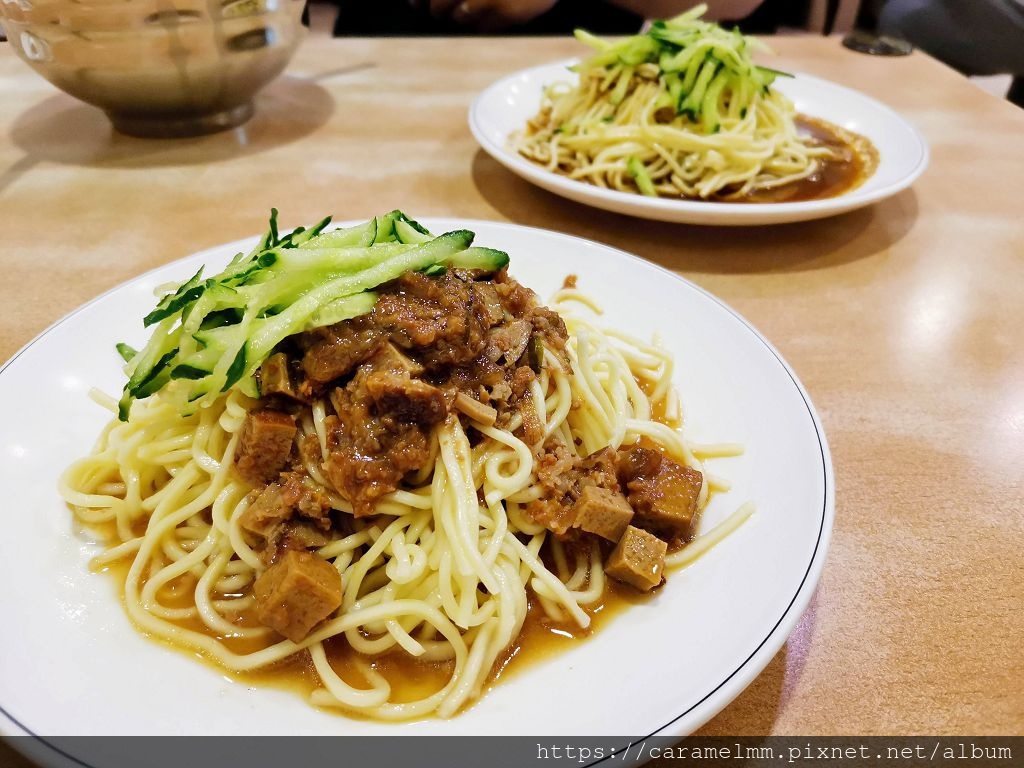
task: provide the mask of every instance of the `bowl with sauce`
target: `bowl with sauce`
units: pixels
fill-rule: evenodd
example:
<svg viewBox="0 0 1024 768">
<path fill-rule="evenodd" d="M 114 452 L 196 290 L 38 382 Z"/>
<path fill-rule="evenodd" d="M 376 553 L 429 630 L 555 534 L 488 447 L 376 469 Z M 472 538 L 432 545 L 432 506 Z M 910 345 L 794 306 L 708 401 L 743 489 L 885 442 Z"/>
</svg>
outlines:
<svg viewBox="0 0 1024 768">
<path fill-rule="evenodd" d="M 303 3 L 297 0 L 3 0 L 0 4 L 0 18 L 15 52 L 30 66 L 63 92 L 104 110 L 118 131 L 140 137 L 174 137 L 199 135 L 235 127 L 253 116 L 253 96 L 283 71 L 304 34 L 301 18 Z"/>
</svg>

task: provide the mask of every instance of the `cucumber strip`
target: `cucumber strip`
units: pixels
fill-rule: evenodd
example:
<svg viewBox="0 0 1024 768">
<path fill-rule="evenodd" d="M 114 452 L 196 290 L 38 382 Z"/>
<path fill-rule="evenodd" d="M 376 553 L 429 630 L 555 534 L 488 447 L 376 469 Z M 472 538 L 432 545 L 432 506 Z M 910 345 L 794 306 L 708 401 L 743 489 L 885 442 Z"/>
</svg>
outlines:
<svg viewBox="0 0 1024 768">
<path fill-rule="evenodd" d="M 239 322 L 243 316 L 243 312 L 239 309 L 234 307 L 211 311 L 205 316 L 199 326 L 199 330 L 208 330 L 233 325 Z"/>
<path fill-rule="evenodd" d="M 649 32 L 651 37 L 658 41 L 682 48 L 684 48 L 699 39 L 700 33 L 694 30 L 684 30 L 674 29 L 663 23 L 660 26 L 656 21 Z"/>
<path fill-rule="evenodd" d="M 235 286 L 242 285 L 257 279 L 261 272 L 275 263 L 278 257 L 278 253 L 274 249 L 253 255 L 249 260 L 233 266 L 235 268 L 224 271 L 216 280 L 221 284 L 227 286 Z"/>
<path fill-rule="evenodd" d="M 187 304 L 197 299 L 204 289 L 201 281 L 204 267 L 200 267 L 196 274 L 182 285 L 173 293 L 169 293 L 162 298 L 155 309 L 146 316 L 143 321 L 144 326 L 147 327 L 168 317 L 178 312 Z"/>
<path fill-rule="evenodd" d="M 225 383 L 221 386 L 221 391 L 225 392 L 239 380 L 246 371 L 247 363 L 248 340 L 241 346 L 227 371 Z"/>
<path fill-rule="evenodd" d="M 284 238 L 281 245 L 284 247 L 300 247 L 307 242 L 319 235 L 331 221 L 332 217 L 329 215 L 309 229 L 298 227 L 291 233 Z"/>
<path fill-rule="evenodd" d="M 418 222 L 416 220 L 412 219 L 402 212 L 398 210 L 398 220 L 408 225 L 418 232 L 433 238 L 434 236 L 431 232 Z"/>
<path fill-rule="evenodd" d="M 456 269 L 483 270 L 489 272 L 496 272 L 509 263 L 509 257 L 507 253 L 496 249 L 481 247 L 471 247 L 443 259 L 439 259 L 437 263 Z"/>
<path fill-rule="evenodd" d="M 710 57 L 702 66 L 700 73 L 693 88 L 689 93 L 684 101 L 681 110 L 689 113 L 694 116 L 699 116 L 705 92 L 717 72 L 720 65 L 718 61 Z"/>
<path fill-rule="evenodd" d="M 612 43 L 601 38 L 583 29 L 574 29 L 574 35 L 577 40 L 600 51 L 606 50 L 612 47 Z"/>
<path fill-rule="evenodd" d="M 682 94 L 689 94 L 692 90 L 703 65 L 708 58 L 706 54 L 705 56 L 695 57 L 691 59 L 687 66 L 686 72 L 682 81 Z M 678 102 L 678 108 L 682 110 L 682 102 Z"/>
<path fill-rule="evenodd" d="M 136 399 L 145 398 L 159 390 L 170 378 L 170 365 L 177 353 L 176 348 L 162 356 L 146 377 L 136 387 L 133 394 Z"/>
<path fill-rule="evenodd" d="M 206 371 L 208 375 L 214 375 L 218 364 L 226 355 L 234 356 L 245 341 L 245 334 L 242 323 L 234 325 L 198 332 L 193 338 L 197 342 L 197 346 L 193 352 L 187 354 L 184 349 L 184 343 L 179 351 L 178 364 Z"/>
<path fill-rule="evenodd" d="M 685 115 L 695 122 L 700 122 L 703 132 L 713 132 L 719 129 L 724 119 L 742 119 L 756 102 L 759 93 L 766 92 L 775 78 L 789 74 L 767 67 L 755 66 L 750 52 L 763 49 L 756 38 L 744 36 L 737 28 L 729 29 L 699 19 L 706 7 L 702 5 L 666 21 L 653 21 L 648 32 L 614 42 L 604 41 L 578 29 L 576 37 L 598 52 L 572 69 L 594 79 L 600 92 L 609 92 L 614 104 L 629 96 L 629 87 L 623 82 L 624 68 L 656 64 L 662 93 L 672 99 L 677 115 Z M 717 76 L 724 71 L 728 77 L 713 88 L 713 97 L 708 97 L 708 91 Z M 555 102 L 555 95 L 546 90 L 546 98 Z"/>
<path fill-rule="evenodd" d="M 119 355 L 126 363 L 131 361 L 138 353 L 134 348 L 125 343 L 121 342 L 116 344 L 115 345 L 115 349 Z"/>
<path fill-rule="evenodd" d="M 261 395 L 258 382 L 254 376 L 248 376 L 242 378 L 237 385 L 242 392 L 248 396 L 254 398 L 259 398 Z"/>
<path fill-rule="evenodd" d="M 269 227 L 267 231 L 263 236 L 257 245 L 254 254 L 271 247 L 277 242 L 277 220 L 278 212 L 276 208 L 272 208 L 270 216 Z"/>
<path fill-rule="evenodd" d="M 624 99 L 626 95 L 635 70 L 632 66 L 627 66 L 622 71 L 614 88 L 609 97 L 612 104 L 617 105 Z"/>
<path fill-rule="evenodd" d="M 619 61 L 618 55 L 614 48 L 609 48 L 597 54 L 578 64 L 569 67 L 570 71 L 578 72 L 582 73 L 594 69 L 599 69 L 613 65 Z"/>
<path fill-rule="evenodd" d="M 661 110 L 669 107 L 674 114 L 678 100 L 678 95 L 673 96 L 671 92 L 672 88 L 671 85 L 669 93 L 662 92 L 658 96 L 655 102 L 653 113 L 656 115 Z M 681 87 L 681 84 L 677 77 L 674 82 L 677 87 Z"/>
<path fill-rule="evenodd" d="M 278 215 L 278 209 L 272 207 L 269 223 L 269 230 L 266 236 L 267 238 L 267 247 L 272 247 L 277 245 L 279 239 L 277 219 Z"/>
<path fill-rule="evenodd" d="M 755 69 L 767 75 L 771 75 L 773 80 L 776 77 L 794 78 L 793 74 L 788 72 L 763 66 L 757 65 Z"/>
<path fill-rule="evenodd" d="M 338 275 L 356 272 L 380 262 L 382 258 L 387 258 L 414 249 L 415 245 L 398 242 L 393 242 L 365 247 L 334 248 L 300 248 L 281 251 L 274 265 L 280 272 L 274 276 L 274 284 L 294 272 L 315 271 L 320 274 Z M 309 274 L 299 277 L 308 283 Z"/>
<path fill-rule="evenodd" d="M 353 295 L 334 300 L 324 305 L 314 313 L 306 323 L 303 330 L 309 330 L 319 327 L 331 325 L 366 314 L 372 310 L 377 300 L 377 294 L 370 291 Z"/>
<path fill-rule="evenodd" d="M 382 217 L 378 217 L 378 230 L 375 244 L 395 242 L 404 242 L 398 234 L 397 225 L 401 222 L 413 231 L 427 236 L 427 239 L 432 239 L 433 235 L 418 223 L 408 217 L 400 210 L 396 209 Z"/>
<path fill-rule="evenodd" d="M 328 248 L 359 247 L 367 247 L 373 244 L 377 231 L 377 219 L 372 219 L 367 222 L 350 228 L 336 229 L 317 235 L 298 247 L 302 248 Z"/>
<path fill-rule="evenodd" d="M 720 127 L 719 102 L 722 91 L 729 79 L 729 74 L 723 70 L 718 73 L 708 87 L 701 105 L 701 114 L 702 128 L 705 133 L 713 133 L 718 131 Z"/>
<path fill-rule="evenodd" d="M 669 98 L 667 106 L 671 106 L 674 111 L 678 112 L 683 100 L 685 93 L 683 80 L 682 82 L 676 73 L 673 73 L 665 76 L 668 88 L 668 96 Z"/>
<path fill-rule="evenodd" d="M 201 270 L 172 293 L 165 295 L 148 319 L 154 327 L 149 341 L 139 353 L 124 344 L 116 347 L 126 362 L 128 380 L 119 404 L 119 418 L 127 420 L 132 400 L 151 395 L 166 386 L 180 413 L 191 413 L 234 386 L 255 397 L 259 395 L 255 371 L 284 338 L 309 329 L 341 322 L 371 311 L 378 297 L 371 289 L 408 271 L 441 270 L 450 267 L 494 272 L 508 264 L 508 254 L 494 249 L 470 247 L 474 234 L 462 229 L 433 238 L 423 227 L 400 211 L 394 211 L 353 228 L 323 232 L 331 219 L 323 219 L 308 230 L 300 227 L 280 237 L 274 213 L 263 241 L 265 248 L 237 258 L 219 275 L 203 280 Z"/>
<path fill-rule="evenodd" d="M 401 243 L 410 244 L 419 244 L 427 242 L 432 239 L 433 236 L 427 232 L 417 229 L 413 222 L 402 220 L 397 220 L 394 225 L 395 234 L 397 238 Z"/>
<path fill-rule="evenodd" d="M 468 248 L 474 237 L 472 232 L 461 230 L 444 234 L 428 243 L 390 258 L 360 273 L 340 277 L 314 288 L 278 315 L 260 322 L 251 336 L 247 372 L 250 376 L 282 339 L 301 330 L 307 318 L 323 303 L 334 298 L 365 291 L 396 278 L 406 271 L 420 270 Z"/>
<path fill-rule="evenodd" d="M 657 49 L 657 44 L 655 40 L 646 36 L 637 36 L 626 41 L 618 51 L 618 58 L 624 64 L 630 67 L 634 67 L 639 64 L 644 63 L 650 56 L 655 54 Z"/>
<path fill-rule="evenodd" d="M 698 19 L 707 12 L 708 8 L 707 3 L 702 3 L 666 21 L 666 25 L 670 27 L 680 27 L 685 25 Z"/>
<path fill-rule="evenodd" d="M 170 380 L 185 379 L 193 380 L 202 378 L 209 375 L 212 371 L 184 364 L 179 364 L 170 370 Z"/>
<path fill-rule="evenodd" d="M 666 72 L 677 72 L 688 71 L 696 59 L 698 67 L 709 52 L 709 46 L 701 40 L 697 42 L 675 53 L 667 52 L 662 57 L 661 69 Z"/>
<path fill-rule="evenodd" d="M 148 387 L 155 381 L 166 384 L 166 380 L 158 378 L 162 373 L 166 373 L 166 368 L 177 352 L 180 335 L 180 326 L 174 327 L 177 318 L 169 317 L 160 322 L 146 347 L 127 363 L 129 378 L 125 385 L 119 404 L 119 418 L 123 421 L 127 420 L 131 402 L 136 398 L 146 396 L 144 387 Z M 155 392 L 158 387 L 148 393 Z"/>
<path fill-rule="evenodd" d="M 642 195 L 653 197 L 657 197 L 657 193 L 650 176 L 643 164 L 634 156 L 630 156 L 627 160 L 627 169 L 637 185 Z"/>
<path fill-rule="evenodd" d="M 147 377 L 160 358 L 170 350 L 177 348 L 180 337 L 180 327 L 175 329 L 176 318 L 171 317 L 163 319 L 154 330 L 149 342 L 127 365 L 129 380 L 124 388 L 128 391 L 136 386 Z"/>
<path fill-rule="evenodd" d="M 239 293 L 236 289 L 226 286 L 212 279 L 207 281 L 203 294 L 183 315 L 182 331 L 184 335 L 191 336 L 199 330 L 204 320 L 213 312 L 220 312 L 237 305 Z"/>
</svg>

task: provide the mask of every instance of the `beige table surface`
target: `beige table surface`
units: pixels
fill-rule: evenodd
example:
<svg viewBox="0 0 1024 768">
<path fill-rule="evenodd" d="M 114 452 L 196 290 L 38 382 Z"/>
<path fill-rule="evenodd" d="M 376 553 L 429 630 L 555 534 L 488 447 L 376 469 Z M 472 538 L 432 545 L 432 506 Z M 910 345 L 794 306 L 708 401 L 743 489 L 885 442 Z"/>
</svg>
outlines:
<svg viewBox="0 0 1024 768">
<path fill-rule="evenodd" d="M 309 223 L 327 211 L 354 220 L 398 207 L 414 214 L 505 220 L 563 231 L 622 247 L 683 275 L 733 305 L 775 344 L 801 377 L 822 417 L 835 462 L 837 514 L 831 552 L 817 594 L 789 641 L 751 686 L 702 730 L 710 734 L 1021 734 L 1024 730 L 1024 351 L 1024 114 L 921 54 L 892 59 L 854 54 L 831 38 L 778 38 L 777 65 L 854 87 L 894 108 L 915 123 L 931 143 L 932 165 L 912 190 L 863 211 L 824 221 L 756 229 L 718 229 L 654 223 L 593 210 L 541 191 L 512 175 L 478 149 L 466 125 L 467 106 L 481 88 L 510 71 L 577 53 L 572 40 L 307 40 L 285 75 L 259 97 L 257 115 L 243 130 L 195 140 L 145 141 L 115 135 L 101 114 L 54 90 L 0 45 L 0 276 L 0 360 L 6 359 L 59 317 L 107 289 L 154 267 L 203 248 L 261 232 L 270 206 L 278 206 L 284 224 Z M 0 746 L 0 764 L 26 765 L 5 748 Z"/>
</svg>

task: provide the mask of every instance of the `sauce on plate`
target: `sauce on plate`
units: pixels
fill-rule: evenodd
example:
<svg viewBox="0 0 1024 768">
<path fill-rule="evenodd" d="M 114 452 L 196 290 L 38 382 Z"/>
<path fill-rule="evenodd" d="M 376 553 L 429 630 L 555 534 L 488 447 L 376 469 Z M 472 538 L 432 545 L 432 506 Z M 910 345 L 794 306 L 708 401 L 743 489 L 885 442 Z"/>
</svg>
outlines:
<svg viewBox="0 0 1024 768">
<path fill-rule="evenodd" d="M 610 621 L 631 607 L 651 601 L 661 588 L 645 593 L 607 578 L 604 593 L 599 601 L 583 608 L 591 618 L 590 627 L 583 629 L 570 619 L 556 621 L 549 618 L 531 593 L 527 615 L 519 635 L 498 658 L 490 671 L 483 692 L 488 691 L 497 682 L 567 650 L 597 633 Z M 423 661 L 400 651 L 369 657 L 356 653 L 343 635 L 330 638 L 324 645 L 332 668 L 344 680 L 355 687 L 366 687 L 359 665 L 369 663 L 393 688 L 389 701 L 395 703 L 412 701 L 428 696 L 442 688 L 451 677 L 454 662 Z M 308 653 L 301 652 L 274 664 L 253 671 L 237 672 L 224 667 L 198 650 L 152 635 L 137 626 L 142 634 L 177 652 L 189 652 L 227 678 L 251 687 L 270 687 L 291 691 L 306 698 L 322 684 Z M 226 636 L 210 629 L 198 618 L 173 621 L 176 626 L 217 639 L 229 651 L 242 655 L 258 651 L 281 639 L 275 635 L 266 640 Z M 161 604 L 173 608 L 194 607 L 193 593 L 196 582 L 192 574 L 185 574 L 163 588 L 159 594 Z M 124 600 L 124 588 L 132 560 L 128 558 L 102 567 L 101 571 L 112 577 Z M 663 400 L 654 406 L 652 418 L 673 428 L 680 427 L 679 420 L 667 412 L 667 400 Z M 238 617 L 236 622 L 239 627 L 260 627 L 251 608 Z M 351 710 L 331 707 L 329 711 L 356 718 L 366 717 Z M 113 538 L 113 525 L 95 531 Z M 653 387 L 647 381 L 637 382 L 649 396 Z M 659 447 L 642 437 L 641 444 L 649 448 Z M 480 699 L 474 698 L 465 706 L 471 706 Z"/>
<path fill-rule="evenodd" d="M 798 202 L 834 198 L 851 191 L 859 186 L 874 173 L 878 164 L 878 151 L 867 138 L 821 119 L 799 114 L 794 121 L 799 134 L 812 138 L 815 144 L 832 148 L 838 157 L 819 161 L 817 170 L 808 177 L 773 188 L 755 191 L 741 198 L 731 198 L 720 200 L 724 202 L 748 202 L 755 203 Z"/>
</svg>

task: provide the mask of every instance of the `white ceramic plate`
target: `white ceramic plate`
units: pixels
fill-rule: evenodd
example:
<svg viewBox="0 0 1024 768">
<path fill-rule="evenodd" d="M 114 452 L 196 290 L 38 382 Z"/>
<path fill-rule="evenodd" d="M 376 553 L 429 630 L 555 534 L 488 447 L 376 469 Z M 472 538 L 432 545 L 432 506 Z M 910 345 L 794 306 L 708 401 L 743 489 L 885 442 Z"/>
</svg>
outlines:
<svg viewBox="0 0 1024 768">
<path fill-rule="evenodd" d="M 785 223 L 821 218 L 851 211 L 894 195 L 913 184 L 928 164 L 928 146 L 919 132 L 895 111 L 858 92 L 809 75 L 778 79 L 773 85 L 793 100 L 799 112 L 824 119 L 869 138 L 879 151 L 880 162 L 874 174 L 856 189 L 833 198 L 801 202 L 777 203 L 729 203 L 663 199 L 601 188 L 547 171 L 509 148 L 508 137 L 538 111 L 543 87 L 557 81 L 570 82 L 577 76 L 566 68 L 575 63 L 575 59 L 522 70 L 493 83 L 474 100 L 469 113 L 469 127 L 482 148 L 501 164 L 524 179 L 563 197 L 610 211 L 669 222 L 729 226 Z"/>
<path fill-rule="evenodd" d="M 733 481 L 734 490 L 714 497 L 702 524 L 712 526 L 746 500 L 755 500 L 758 511 L 743 527 L 689 569 L 673 573 L 652 602 L 630 608 L 589 641 L 502 680 L 472 708 L 453 719 L 389 725 L 352 719 L 314 709 L 293 692 L 237 684 L 208 665 L 143 637 L 129 624 L 109 576 L 91 573 L 86 565 L 97 548 L 78 531 L 55 489 L 60 470 L 91 447 L 107 416 L 86 397 L 91 386 L 115 393 L 123 382 L 114 342 L 144 343 L 141 318 L 154 305 L 153 287 L 187 279 L 204 262 L 217 269 L 252 240 L 216 248 L 152 271 L 94 300 L 51 327 L 0 369 L 0 487 L 4 487 L 4 557 L 0 558 L 0 582 L 4 587 L 4 629 L 0 634 L 0 728 L 8 734 L 67 735 L 116 734 L 526 734 L 530 735 L 685 734 L 700 726 L 736 696 L 778 651 L 807 605 L 823 567 L 834 516 L 832 467 L 823 431 L 804 388 L 773 347 L 731 309 L 697 287 L 645 261 L 609 247 L 560 234 L 506 224 L 427 219 L 434 233 L 465 227 L 477 231 L 477 243 L 508 250 L 514 276 L 546 297 L 571 273 L 607 308 L 607 321 L 642 338 L 659 331 L 677 360 L 677 380 L 693 438 L 703 441 L 743 441 L 746 455 L 712 462 L 712 471 Z M 557 690 L 558 709 L 536 704 Z"/>
</svg>

